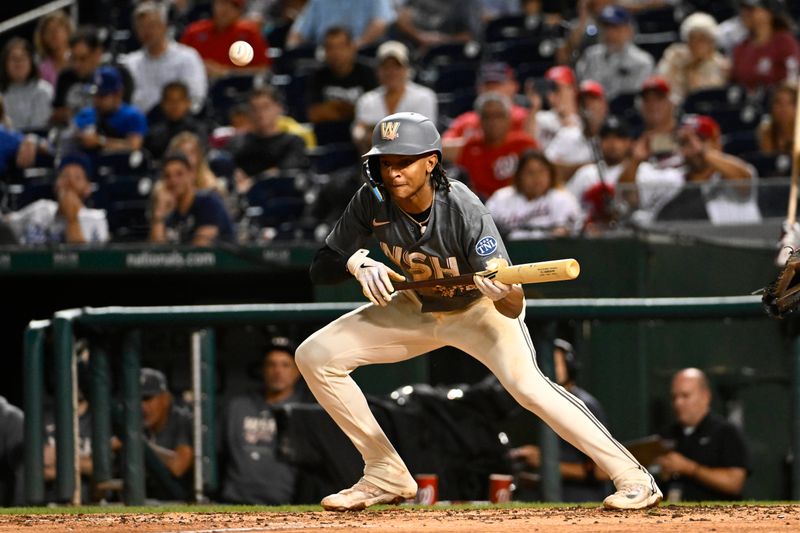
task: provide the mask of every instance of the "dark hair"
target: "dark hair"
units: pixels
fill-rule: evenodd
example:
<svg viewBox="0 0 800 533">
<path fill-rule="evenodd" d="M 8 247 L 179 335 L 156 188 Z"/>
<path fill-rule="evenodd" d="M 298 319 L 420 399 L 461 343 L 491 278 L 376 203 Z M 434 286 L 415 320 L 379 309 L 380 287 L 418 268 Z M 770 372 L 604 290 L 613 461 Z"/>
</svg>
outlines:
<svg viewBox="0 0 800 533">
<path fill-rule="evenodd" d="M 442 190 L 448 192 L 450 191 L 450 183 L 445 169 L 440 161 L 438 161 L 431 173 L 431 178 L 433 186 L 435 190 Z"/>
<path fill-rule="evenodd" d="M 178 151 L 174 151 L 168 153 L 163 157 L 161 167 L 163 170 L 171 162 L 181 162 L 186 168 L 191 169 L 191 164 L 188 159 L 186 155 L 182 152 Z"/>
<path fill-rule="evenodd" d="M 252 102 L 253 99 L 260 97 L 265 97 L 269 98 L 280 105 L 283 105 L 283 101 L 282 94 L 277 89 L 272 86 L 268 85 L 263 86 L 254 88 L 249 92 L 248 97 L 248 102 Z"/>
<path fill-rule="evenodd" d="M 100 38 L 99 32 L 95 26 L 82 26 L 77 29 L 70 39 L 69 42 L 70 47 L 72 47 L 79 43 L 84 43 L 90 50 L 95 50 L 103 46 L 103 44 Z"/>
<path fill-rule="evenodd" d="M 521 175 L 524 168 L 530 161 L 539 161 L 547 168 L 551 178 L 551 188 L 557 185 L 558 173 L 556 166 L 547 158 L 543 152 L 539 150 L 529 149 L 520 154 L 515 173 L 513 179 L 514 187 L 518 188 Z"/>
<path fill-rule="evenodd" d="M 39 78 L 38 66 L 35 60 L 33 45 L 27 40 L 19 37 L 14 37 L 7 42 L 0 53 L 0 91 L 6 91 L 12 82 L 7 71 L 7 60 L 12 50 L 16 47 L 21 46 L 28 55 L 31 66 L 27 79 L 26 78 L 25 83 L 35 80 Z"/>
<path fill-rule="evenodd" d="M 353 38 L 352 33 L 350 29 L 344 26 L 335 25 L 329 27 L 324 34 L 323 41 L 330 37 L 338 35 L 344 35 L 348 42 L 352 42 Z"/>
<path fill-rule="evenodd" d="M 175 80 L 177 81 L 172 81 L 166 84 L 162 89 L 161 95 L 162 99 L 166 96 L 168 92 L 175 89 L 179 90 L 183 93 L 184 97 L 189 98 L 190 95 L 188 87 L 184 82 Z"/>
</svg>

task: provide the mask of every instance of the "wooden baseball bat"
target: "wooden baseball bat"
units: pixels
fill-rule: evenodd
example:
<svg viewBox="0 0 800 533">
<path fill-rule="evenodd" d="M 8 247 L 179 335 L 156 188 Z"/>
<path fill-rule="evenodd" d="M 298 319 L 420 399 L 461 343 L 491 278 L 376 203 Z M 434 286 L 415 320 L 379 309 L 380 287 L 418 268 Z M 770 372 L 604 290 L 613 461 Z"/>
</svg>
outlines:
<svg viewBox="0 0 800 533">
<path fill-rule="evenodd" d="M 402 282 L 393 282 L 393 287 L 397 290 L 415 289 L 429 287 L 442 287 L 474 285 L 473 278 L 475 274 L 491 279 L 511 284 L 539 283 L 574 280 L 580 273 L 580 266 L 577 260 L 571 258 L 532 263 L 528 263 L 504 267 L 494 270 L 490 270 L 453 277 Z"/>
<path fill-rule="evenodd" d="M 796 222 L 796 211 L 798 196 L 798 180 L 799 168 L 798 159 L 800 159 L 800 90 L 798 92 L 795 122 L 794 141 L 792 152 L 791 178 L 787 214 L 787 221 L 790 228 Z"/>
</svg>

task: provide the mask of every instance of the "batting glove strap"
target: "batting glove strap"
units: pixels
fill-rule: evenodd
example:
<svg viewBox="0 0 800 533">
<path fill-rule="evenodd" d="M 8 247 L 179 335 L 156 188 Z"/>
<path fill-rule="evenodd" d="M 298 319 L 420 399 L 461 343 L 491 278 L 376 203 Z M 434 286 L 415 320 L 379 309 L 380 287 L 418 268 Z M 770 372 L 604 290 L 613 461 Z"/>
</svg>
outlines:
<svg viewBox="0 0 800 533">
<path fill-rule="evenodd" d="M 347 268 L 358 281 L 361 285 L 363 294 L 374 304 L 384 306 L 388 304 L 394 291 L 391 281 L 391 279 L 402 280 L 404 278 L 389 268 L 384 264 L 367 257 L 368 251 L 361 249 L 354 253 L 348 261 Z"/>
</svg>

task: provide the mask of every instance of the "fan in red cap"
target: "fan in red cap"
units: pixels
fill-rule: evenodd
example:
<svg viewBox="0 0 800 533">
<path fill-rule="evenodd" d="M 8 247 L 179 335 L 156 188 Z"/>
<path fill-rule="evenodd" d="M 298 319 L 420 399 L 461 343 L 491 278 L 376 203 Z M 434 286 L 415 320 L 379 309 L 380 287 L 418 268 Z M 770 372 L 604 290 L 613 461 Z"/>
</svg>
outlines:
<svg viewBox="0 0 800 533">
<path fill-rule="evenodd" d="M 541 111 L 541 100 L 536 93 L 536 88 L 529 83 L 525 88 L 532 105 L 531 113 L 535 113 L 535 127 L 534 136 L 540 145 L 545 151 L 561 128 L 580 126 L 580 121 L 578 111 L 577 91 L 575 74 L 571 68 L 564 66 L 550 67 L 543 76 L 547 83 L 545 96 L 550 109 Z"/>
</svg>

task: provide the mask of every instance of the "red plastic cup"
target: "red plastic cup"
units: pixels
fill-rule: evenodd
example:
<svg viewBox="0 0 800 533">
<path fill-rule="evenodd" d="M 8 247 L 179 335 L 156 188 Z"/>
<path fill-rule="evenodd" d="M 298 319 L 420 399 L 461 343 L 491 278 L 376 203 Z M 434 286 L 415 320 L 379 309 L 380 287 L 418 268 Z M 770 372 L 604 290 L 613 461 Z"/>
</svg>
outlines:
<svg viewBox="0 0 800 533">
<path fill-rule="evenodd" d="M 513 485 L 513 476 L 502 474 L 491 474 L 489 478 L 489 500 L 493 503 L 506 503 L 511 501 L 511 494 L 514 488 Z"/>
<path fill-rule="evenodd" d="M 435 474 L 419 474 L 414 477 L 418 485 L 418 489 L 415 500 L 415 503 L 423 505 L 434 505 L 438 500 L 438 476 Z"/>
</svg>

